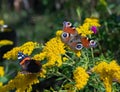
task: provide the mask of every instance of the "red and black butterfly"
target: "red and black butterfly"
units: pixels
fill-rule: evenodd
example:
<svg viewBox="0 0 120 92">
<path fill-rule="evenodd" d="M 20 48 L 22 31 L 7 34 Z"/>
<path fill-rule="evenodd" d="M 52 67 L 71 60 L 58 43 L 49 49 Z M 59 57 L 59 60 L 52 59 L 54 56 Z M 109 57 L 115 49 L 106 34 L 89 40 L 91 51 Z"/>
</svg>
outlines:
<svg viewBox="0 0 120 92">
<path fill-rule="evenodd" d="M 40 62 L 30 58 L 29 56 L 22 53 L 23 52 L 18 52 L 18 56 L 19 64 L 21 65 L 22 69 L 22 73 L 37 73 L 41 71 L 42 67 L 42 64 L 41 66 Z"/>
<path fill-rule="evenodd" d="M 74 29 L 76 28 L 72 26 L 72 23 L 64 21 L 63 24 L 63 33 L 61 34 L 61 38 L 64 43 L 68 45 L 71 49 L 76 50 L 81 50 L 84 46 L 86 48 L 95 47 L 96 46 L 96 42 L 93 40 L 91 40 L 86 37 L 82 36 L 79 34 L 78 33 L 76 29 Z"/>
</svg>

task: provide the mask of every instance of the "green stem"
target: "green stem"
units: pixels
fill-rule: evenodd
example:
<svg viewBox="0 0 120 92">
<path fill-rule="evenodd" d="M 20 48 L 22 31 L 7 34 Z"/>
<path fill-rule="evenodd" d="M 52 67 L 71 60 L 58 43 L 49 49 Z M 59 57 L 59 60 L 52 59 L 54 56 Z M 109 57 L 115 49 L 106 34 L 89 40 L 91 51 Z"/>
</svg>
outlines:
<svg viewBox="0 0 120 92">
<path fill-rule="evenodd" d="M 91 54 L 93 60 L 94 58 L 93 47 L 92 49 L 91 47 Z"/>
<path fill-rule="evenodd" d="M 68 80 L 68 81 L 73 82 L 72 80 L 65 75 L 59 72 L 55 73 L 61 76 Z"/>
<path fill-rule="evenodd" d="M 85 53 L 82 51 L 83 58 L 85 59 L 85 66 L 84 66 L 86 70 L 88 68 L 89 60 L 88 53 L 86 56 Z"/>
<path fill-rule="evenodd" d="M 106 7 L 107 10 L 110 16 L 112 13 L 109 7 Z"/>
<path fill-rule="evenodd" d="M 62 63 L 65 65 L 73 66 L 73 62 L 72 64 L 70 63 Z"/>
<path fill-rule="evenodd" d="M 74 82 L 72 80 L 65 75 L 57 71 L 58 72 L 52 73 L 48 73 L 49 77 L 51 75 L 57 76 L 61 76 L 71 82 Z"/>
<path fill-rule="evenodd" d="M 75 63 L 75 61 L 70 57 L 66 54 L 64 54 L 68 59 L 69 57 L 69 61 L 70 59 L 73 63 L 74 65 Z"/>
</svg>

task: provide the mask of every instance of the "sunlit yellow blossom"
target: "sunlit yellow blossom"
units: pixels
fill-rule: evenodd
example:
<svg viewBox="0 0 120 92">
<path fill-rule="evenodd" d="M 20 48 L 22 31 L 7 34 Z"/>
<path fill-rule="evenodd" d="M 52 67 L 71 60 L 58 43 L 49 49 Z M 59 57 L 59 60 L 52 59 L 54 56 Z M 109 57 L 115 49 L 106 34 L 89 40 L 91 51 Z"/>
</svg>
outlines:
<svg viewBox="0 0 120 92">
<path fill-rule="evenodd" d="M 84 36 L 89 35 L 93 33 L 90 29 L 88 24 L 83 24 L 83 25 L 76 28 L 76 30 L 79 32 L 77 33 L 82 35 L 80 36 Z"/>
<path fill-rule="evenodd" d="M 7 45 L 13 45 L 13 41 L 7 40 L 0 40 L 0 47 Z"/>
<path fill-rule="evenodd" d="M 27 42 L 20 47 L 20 51 L 24 53 L 25 54 L 26 54 L 30 55 L 34 49 L 38 46 L 38 43 L 34 42 Z"/>
<path fill-rule="evenodd" d="M 32 41 L 28 42 L 27 42 L 21 46 L 13 48 L 13 49 L 4 54 L 3 58 L 9 59 L 13 59 L 13 60 L 17 59 L 17 56 L 18 52 L 23 52 L 25 54 L 30 55 L 32 52 L 38 45 L 36 42 L 30 42 Z"/>
<path fill-rule="evenodd" d="M 4 76 L 4 67 L 0 66 L 0 76 Z"/>
<path fill-rule="evenodd" d="M 115 60 L 114 60 L 110 62 L 109 67 L 111 67 L 111 73 L 113 74 L 113 78 L 115 78 L 120 84 L 120 65 L 117 64 Z"/>
<path fill-rule="evenodd" d="M 33 58 L 38 60 L 42 60 L 46 58 L 47 59 L 47 63 L 44 64 L 43 67 L 50 66 L 54 66 L 55 65 L 60 66 L 62 63 L 61 55 L 64 54 L 65 54 L 64 45 L 65 44 L 61 41 L 60 37 L 55 37 L 53 38 L 45 44 L 45 46 L 41 53 L 34 56 Z"/>
<path fill-rule="evenodd" d="M 16 89 L 16 92 L 26 92 L 24 91 L 28 89 L 29 90 L 32 90 L 28 88 L 32 86 L 31 85 L 38 83 L 39 83 L 38 76 L 37 74 L 24 74 L 18 73 L 18 74 L 14 79 L 9 81 L 8 84 L 5 85 L 0 88 L 0 91 L 2 92 L 6 92 L 11 90 Z"/>
<path fill-rule="evenodd" d="M 86 18 L 84 22 L 86 25 L 86 23 L 90 25 L 91 26 L 93 26 L 100 27 L 99 20 L 96 18 Z"/>
<path fill-rule="evenodd" d="M 83 25 L 80 26 L 75 29 L 79 32 L 77 33 L 82 34 L 80 35 L 85 36 L 93 34 L 93 30 L 92 32 L 90 28 L 93 26 L 100 27 L 99 20 L 95 18 L 86 18 Z"/>
<path fill-rule="evenodd" d="M 4 25 L 4 21 L 2 20 L 0 20 L 0 25 Z"/>
<path fill-rule="evenodd" d="M 84 87 L 87 83 L 89 76 L 86 72 L 85 69 L 84 69 L 81 67 L 77 67 L 73 73 L 73 80 L 74 78 L 76 85 L 75 83 L 75 87 L 79 90 L 83 88 L 84 88 Z"/>
<path fill-rule="evenodd" d="M 42 59 L 43 61 L 46 56 L 47 52 L 43 52 L 39 54 L 36 54 L 33 58 L 33 59 L 41 61 Z"/>
<path fill-rule="evenodd" d="M 4 54 L 3 58 L 5 58 L 9 60 L 9 59 L 13 59 L 13 60 L 17 59 L 17 54 L 20 49 L 20 47 L 15 47 L 10 51 L 8 51 L 8 52 Z"/>
<path fill-rule="evenodd" d="M 59 30 L 56 32 L 56 36 L 60 37 L 63 31 L 64 30 Z"/>
<path fill-rule="evenodd" d="M 4 76 L 4 67 L 0 66 L 0 77 Z M 1 83 L 0 81 L 0 88 L 3 84 L 2 81 Z"/>
<path fill-rule="evenodd" d="M 39 75 L 41 78 L 45 78 L 46 76 L 45 75 L 47 71 L 43 68 L 45 67 L 43 67 Z"/>
<path fill-rule="evenodd" d="M 80 57 L 81 56 L 81 52 L 79 51 L 74 52 L 76 53 L 77 57 Z"/>
<path fill-rule="evenodd" d="M 116 62 L 115 60 L 114 60 L 109 63 L 109 64 L 104 61 L 99 64 L 93 68 L 93 72 L 95 72 L 99 74 L 101 79 L 103 82 L 105 86 L 106 90 L 106 92 L 111 92 L 112 90 L 112 82 L 114 79 L 118 80 L 119 83 L 120 81 L 120 67 Z"/>
<path fill-rule="evenodd" d="M 65 61 L 70 60 L 66 57 L 63 57 L 63 61 Z"/>
</svg>

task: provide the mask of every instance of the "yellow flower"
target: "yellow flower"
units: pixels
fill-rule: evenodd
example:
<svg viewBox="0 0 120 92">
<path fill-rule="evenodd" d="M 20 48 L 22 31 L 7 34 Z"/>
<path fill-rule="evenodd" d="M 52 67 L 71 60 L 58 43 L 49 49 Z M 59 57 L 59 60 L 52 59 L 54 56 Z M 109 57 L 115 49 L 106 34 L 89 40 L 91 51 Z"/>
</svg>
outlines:
<svg viewBox="0 0 120 92">
<path fill-rule="evenodd" d="M 0 25 L 4 25 L 4 20 L 0 20 Z"/>
<path fill-rule="evenodd" d="M 59 30 L 56 32 L 56 36 L 60 37 L 63 31 L 64 30 Z"/>
<path fill-rule="evenodd" d="M 70 60 L 66 57 L 63 57 L 63 61 L 65 61 Z"/>
<path fill-rule="evenodd" d="M 93 34 L 93 31 L 91 31 L 91 27 L 93 26 L 100 27 L 99 20 L 95 18 L 86 18 L 83 25 L 76 28 L 76 29 L 80 35 L 81 34 L 83 36 L 85 36 Z"/>
<path fill-rule="evenodd" d="M 77 57 L 80 57 L 81 56 L 81 52 L 79 51 L 77 51 L 75 52 Z"/>
<path fill-rule="evenodd" d="M 76 85 L 75 83 L 75 87 L 79 90 L 83 88 L 84 88 L 85 84 L 86 85 L 89 78 L 89 76 L 86 72 L 85 69 L 82 68 L 82 67 L 78 67 L 74 70 L 73 75 L 73 80 L 74 78 Z"/>
<path fill-rule="evenodd" d="M 120 81 L 120 67 L 116 62 L 115 60 L 114 60 L 109 63 L 109 64 L 104 61 L 99 64 L 98 65 L 94 67 L 92 71 L 97 73 L 101 76 L 100 77 L 104 84 L 106 89 L 106 92 L 111 92 L 112 90 L 112 82 L 114 79 L 118 80 L 119 83 Z"/>
<path fill-rule="evenodd" d="M 84 36 L 89 35 L 93 33 L 90 29 L 89 31 L 89 25 L 87 24 L 82 24 L 84 25 L 80 26 L 77 28 L 75 29 L 79 32 L 77 33 L 82 35 L 80 36 Z"/>
<path fill-rule="evenodd" d="M 100 27 L 99 20 L 96 18 L 91 18 L 93 17 L 89 18 L 86 18 L 84 22 L 86 24 L 90 24 L 88 25 L 93 26 Z"/>
<path fill-rule="evenodd" d="M 44 67 L 42 67 L 42 69 L 39 75 L 41 78 L 45 78 L 46 76 L 45 75 L 47 71 L 46 71 Z"/>
<path fill-rule="evenodd" d="M 14 79 L 9 81 L 8 84 L 4 85 L 5 86 L 0 87 L 0 91 L 2 92 L 6 92 L 11 90 L 16 89 L 16 92 L 25 92 L 25 90 L 32 90 L 31 87 L 32 89 L 31 85 L 38 83 L 39 83 L 38 76 L 37 74 L 24 74 L 18 73 L 18 74 Z"/>
<path fill-rule="evenodd" d="M 9 60 L 10 59 L 16 60 L 17 58 L 18 51 L 19 52 L 23 52 L 25 54 L 30 55 L 32 52 L 38 45 L 36 42 L 30 42 L 32 41 L 28 42 L 27 42 L 21 46 L 13 48 L 12 50 L 7 52 L 7 53 L 4 54 L 3 58 L 5 58 Z"/>
<path fill-rule="evenodd" d="M 20 49 L 20 47 L 16 47 L 14 48 L 10 51 L 8 51 L 8 52 L 4 54 L 3 58 L 8 59 L 8 60 L 11 59 L 16 60 L 17 59 L 17 55 Z"/>
<path fill-rule="evenodd" d="M 46 56 L 47 52 L 41 52 L 40 54 L 36 54 L 33 58 L 33 59 L 41 61 L 42 59 L 43 61 Z"/>
<path fill-rule="evenodd" d="M 0 66 L 0 75 L 1 77 L 4 76 L 4 67 Z"/>
<path fill-rule="evenodd" d="M 61 56 L 63 54 L 65 54 L 64 45 L 65 44 L 61 41 L 60 37 L 55 37 L 53 38 L 45 44 L 45 46 L 41 53 L 34 56 L 33 59 L 38 60 L 44 60 L 46 58 L 47 59 L 47 63 L 44 64 L 43 67 L 56 66 L 61 66 L 62 65 L 62 61 Z"/>
<path fill-rule="evenodd" d="M 13 41 L 7 40 L 0 40 L 0 47 L 7 45 L 13 45 Z"/>
<path fill-rule="evenodd" d="M 26 54 L 30 55 L 34 49 L 38 47 L 38 43 L 34 42 L 30 42 L 32 41 L 28 42 L 27 42 L 21 46 L 20 47 L 20 51 L 24 53 L 25 54 Z"/>
</svg>

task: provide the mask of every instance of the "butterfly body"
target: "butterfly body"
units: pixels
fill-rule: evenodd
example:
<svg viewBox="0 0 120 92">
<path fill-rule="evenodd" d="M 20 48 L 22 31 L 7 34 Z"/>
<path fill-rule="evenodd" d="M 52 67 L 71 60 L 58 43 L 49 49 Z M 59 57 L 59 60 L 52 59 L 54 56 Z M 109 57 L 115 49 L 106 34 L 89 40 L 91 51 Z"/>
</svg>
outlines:
<svg viewBox="0 0 120 92">
<path fill-rule="evenodd" d="M 65 22 L 64 20 L 63 25 L 63 33 L 61 35 L 61 40 L 71 48 L 71 49 L 76 50 L 81 50 L 84 46 L 86 48 L 95 47 L 96 46 L 96 42 L 93 40 L 91 40 L 86 37 L 82 36 L 79 34 L 78 33 L 76 29 L 75 30 L 75 26 L 74 28 L 70 22 Z"/>
<path fill-rule="evenodd" d="M 36 73 L 40 72 L 42 67 L 40 63 L 37 61 L 32 59 L 28 56 L 23 54 L 24 53 L 18 52 L 18 59 L 22 68 L 22 73 Z"/>
</svg>

